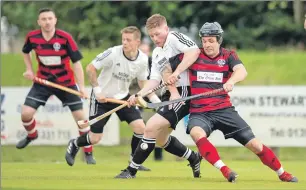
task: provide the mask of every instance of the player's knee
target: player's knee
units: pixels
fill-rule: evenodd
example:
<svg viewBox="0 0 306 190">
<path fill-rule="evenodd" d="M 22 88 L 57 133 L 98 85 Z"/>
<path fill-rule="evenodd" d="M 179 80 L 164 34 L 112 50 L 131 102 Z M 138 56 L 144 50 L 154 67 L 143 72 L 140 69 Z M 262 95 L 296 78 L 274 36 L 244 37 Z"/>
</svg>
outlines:
<svg viewBox="0 0 306 190">
<path fill-rule="evenodd" d="M 259 140 L 256 139 L 255 136 L 250 127 L 248 127 L 241 130 L 235 134 L 234 134 L 233 138 L 238 142 L 249 149 L 253 152 L 255 153 L 257 152 L 261 152 L 262 148 L 262 145 Z"/>
<path fill-rule="evenodd" d="M 158 114 L 154 114 L 147 122 L 144 131 L 144 136 L 150 138 L 156 138 L 158 134 L 165 130 L 168 130 L 169 128 L 169 121 L 164 118 Z"/>
<path fill-rule="evenodd" d="M 144 134 L 144 126 L 143 128 L 141 127 L 135 127 L 137 128 L 133 128 L 133 132 L 137 134 Z"/>
<path fill-rule="evenodd" d="M 195 142 L 196 142 L 202 138 L 205 137 L 207 137 L 207 135 L 205 131 L 200 127 L 199 126 L 196 126 L 192 127 L 190 131 L 190 135 L 194 141 Z"/>
<path fill-rule="evenodd" d="M 146 137 L 156 138 L 155 135 L 157 132 L 155 131 L 157 130 L 153 128 L 155 127 L 153 127 L 149 125 L 146 127 L 145 126 L 144 133 Z"/>
<path fill-rule="evenodd" d="M 78 109 L 80 110 L 73 111 L 71 112 L 75 120 L 75 121 L 84 120 L 86 119 L 85 114 L 83 110 L 84 109 Z"/>
<path fill-rule="evenodd" d="M 262 153 L 263 145 L 258 139 L 254 138 L 252 139 L 247 143 L 246 143 L 245 147 L 246 147 L 250 150 L 256 154 L 259 154 L 261 151 Z"/>
<path fill-rule="evenodd" d="M 144 134 L 145 125 L 143 121 L 144 120 L 139 120 L 141 119 L 134 121 L 129 124 L 132 128 L 134 133 L 139 134 Z"/>
<path fill-rule="evenodd" d="M 22 121 L 28 121 L 32 119 L 34 115 L 36 110 L 28 106 L 23 105 L 21 111 L 21 117 Z"/>
<path fill-rule="evenodd" d="M 103 134 L 101 133 L 94 133 L 90 132 L 89 135 L 90 141 L 92 145 L 99 143 L 102 138 Z"/>
<path fill-rule="evenodd" d="M 144 136 L 148 138 L 156 138 L 157 136 L 159 127 L 157 126 L 153 126 L 155 125 L 148 124 L 144 129 Z"/>
<path fill-rule="evenodd" d="M 169 136 L 158 136 L 156 139 L 156 144 L 160 147 L 162 147 L 168 142 Z"/>
</svg>

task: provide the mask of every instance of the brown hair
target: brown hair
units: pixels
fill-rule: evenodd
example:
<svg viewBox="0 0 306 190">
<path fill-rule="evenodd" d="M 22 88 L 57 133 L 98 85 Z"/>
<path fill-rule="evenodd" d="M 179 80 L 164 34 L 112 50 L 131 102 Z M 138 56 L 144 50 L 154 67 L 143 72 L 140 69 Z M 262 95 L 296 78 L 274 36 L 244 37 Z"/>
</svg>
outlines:
<svg viewBox="0 0 306 190">
<path fill-rule="evenodd" d="M 139 29 L 135 26 L 129 26 L 127 27 L 126 27 L 121 30 L 121 34 L 126 33 L 130 33 L 134 34 L 134 38 L 137 39 L 141 39 L 141 33 Z"/>
<path fill-rule="evenodd" d="M 167 25 L 167 22 L 165 17 L 159 14 L 155 14 L 153 15 L 147 19 L 146 24 L 146 29 L 148 30 L 161 26 L 165 24 Z"/>
<path fill-rule="evenodd" d="M 54 16 L 55 14 L 55 13 L 53 9 L 49 8 L 41 8 L 38 13 L 39 16 L 41 13 L 48 12 L 53 12 Z"/>
</svg>

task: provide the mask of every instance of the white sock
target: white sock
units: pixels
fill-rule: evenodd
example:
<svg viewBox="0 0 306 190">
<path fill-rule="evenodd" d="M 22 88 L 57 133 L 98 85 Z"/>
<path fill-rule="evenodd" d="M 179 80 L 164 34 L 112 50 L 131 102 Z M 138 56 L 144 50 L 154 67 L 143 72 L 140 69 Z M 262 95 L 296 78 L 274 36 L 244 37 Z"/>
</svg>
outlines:
<svg viewBox="0 0 306 190">
<path fill-rule="evenodd" d="M 279 175 L 277 176 L 279 176 L 283 174 L 284 172 L 284 170 L 282 166 L 280 169 L 275 172 Z"/>
<path fill-rule="evenodd" d="M 218 160 L 214 165 L 214 167 L 215 167 L 220 170 L 224 165 L 225 167 L 225 165 L 222 160 Z"/>
</svg>

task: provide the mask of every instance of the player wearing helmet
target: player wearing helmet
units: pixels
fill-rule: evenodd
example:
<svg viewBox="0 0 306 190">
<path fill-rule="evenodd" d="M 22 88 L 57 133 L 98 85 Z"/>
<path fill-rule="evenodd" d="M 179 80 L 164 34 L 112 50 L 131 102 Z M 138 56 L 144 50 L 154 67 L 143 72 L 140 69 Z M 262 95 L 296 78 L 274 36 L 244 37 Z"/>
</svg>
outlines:
<svg viewBox="0 0 306 190">
<path fill-rule="evenodd" d="M 211 23 L 207 22 L 200 29 L 199 34 L 202 44 L 201 52 L 197 60 L 189 69 L 189 75 L 191 91 L 191 95 L 193 95 L 221 88 L 223 87 L 224 91 L 223 93 L 213 96 L 192 100 L 190 103 L 190 116 L 187 128 L 187 133 L 191 135 L 201 154 L 207 161 L 220 170 L 226 179 L 230 182 L 234 182 L 238 175 L 223 163 L 215 147 L 211 144 L 207 138 L 216 130 L 220 130 L 224 135 L 225 139 L 232 138 L 253 152 L 259 157 L 263 164 L 268 166 L 278 174 L 280 180 L 287 182 L 297 182 L 298 179 L 283 169 L 278 159 L 271 149 L 261 143 L 254 135 L 250 127 L 240 116 L 232 105 L 228 92 L 232 91 L 235 84 L 245 79 L 248 74 L 242 62 L 235 52 L 221 47 L 223 39 L 223 30 L 220 24 L 216 22 Z M 173 71 L 174 71 L 184 57 L 183 53 L 169 59 Z"/>
</svg>

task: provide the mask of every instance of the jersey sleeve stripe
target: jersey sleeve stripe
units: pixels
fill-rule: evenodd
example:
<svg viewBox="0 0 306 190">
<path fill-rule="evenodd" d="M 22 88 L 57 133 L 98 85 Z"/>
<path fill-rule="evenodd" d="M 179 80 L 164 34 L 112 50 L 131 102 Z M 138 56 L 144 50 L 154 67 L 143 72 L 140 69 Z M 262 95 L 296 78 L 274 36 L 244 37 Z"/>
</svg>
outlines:
<svg viewBox="0 0 306 190">
<path fill-rule="evenodd" d="M 189 47 L 193 45 L 190 41 L 186 40 L 183 36 L 179 35 L 177 34 L 179 33 L 173 33 L 174 36 L 183 44 L 188 46 Z"/>
<path fill-rule="evenodd" d="M 98 61 L 96 62 L 101 61 L 110 55 L 112 52 L 113 51 L 109 50 L 105 52 L 101 54 L 100 54 L 97 56 L 95 61 Z"/>
<path fill-rule="evenodd" d="M 193 46 L 196 44 L 190 40 L 188 40 L 185 38 L 184 37 L 182 34 L 174 32 L 175 33 L 171 33 L 176 37 L 177 37 L 180 42 L 188 46 L 188 47 Z"/>
</svg>

